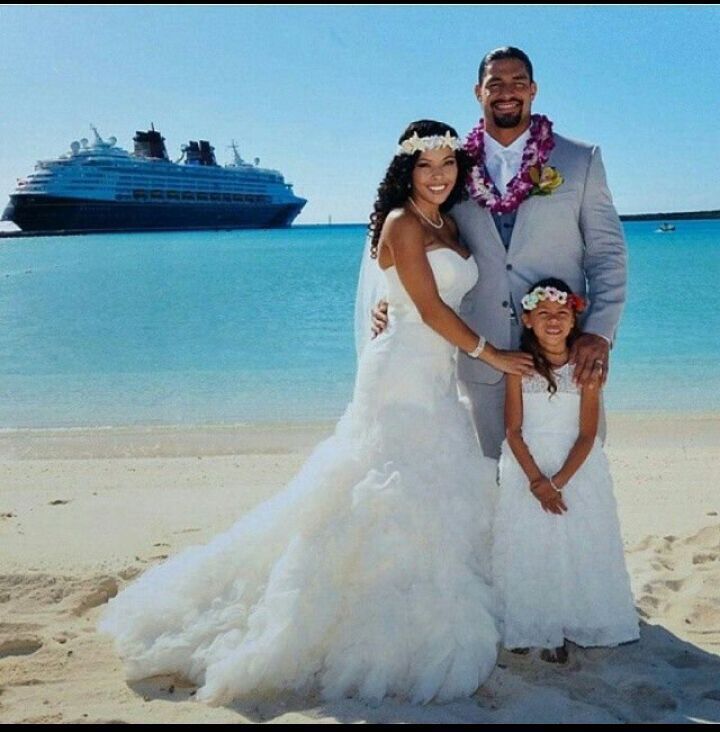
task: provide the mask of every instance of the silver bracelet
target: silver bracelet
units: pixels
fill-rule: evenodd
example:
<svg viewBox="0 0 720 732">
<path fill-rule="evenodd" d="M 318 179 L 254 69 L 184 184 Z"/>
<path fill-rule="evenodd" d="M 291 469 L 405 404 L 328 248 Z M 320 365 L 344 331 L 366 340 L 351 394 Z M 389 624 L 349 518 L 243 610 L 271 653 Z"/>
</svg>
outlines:
<svg viewBox="0 0 720 732">
<path fill-rule="evenodd" d="M 476 348 L 472 351 L 467 353 L 468 356 L 475 359 L 479 358 L 480 354 L 482 353 L 484 349 L 486 344 L 486 340 L 483 336 L 479 336 L 479 340 Z"/>
<path fill-rule="evenodd" d="M 552 487 L 556 492 L 561 493 L 562 493 L 562 489 L 557 487 L 552 478 L 548 478 L 549 481 Z"/>
</svg>

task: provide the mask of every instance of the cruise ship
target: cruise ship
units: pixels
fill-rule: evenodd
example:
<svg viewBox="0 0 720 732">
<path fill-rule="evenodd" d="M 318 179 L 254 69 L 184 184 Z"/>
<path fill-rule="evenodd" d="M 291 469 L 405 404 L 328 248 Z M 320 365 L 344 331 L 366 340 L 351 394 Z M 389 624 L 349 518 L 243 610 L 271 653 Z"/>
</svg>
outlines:
<svg viewBox="0 0 720 732">
<path fill-rule="evenodd" d="M 233 142 L 234 161 L 223 167 L 216 162 L 214 149 L 207 140 L 192 141 L 182 147 L 182 156 L 175 163 L 169 159 L 162 135 L 151 126 L 151 130 L 135 132 L 133 153 L 118 147 L 115 136 L 104 140 L 93 126 L 94 141 L 84 139 L 71 143 L 69 152 L 56 159 L 38 161 L 32 174 L 19 180 L 1 219 L 13 222 L 24 231 L 43 232 L 64 232 L 277 228 L 290 226 L 307 202 L 296 194 L 280 172 L 259 167 L 258 158 L 252 164 L 244 161 Z"/>
</svg>

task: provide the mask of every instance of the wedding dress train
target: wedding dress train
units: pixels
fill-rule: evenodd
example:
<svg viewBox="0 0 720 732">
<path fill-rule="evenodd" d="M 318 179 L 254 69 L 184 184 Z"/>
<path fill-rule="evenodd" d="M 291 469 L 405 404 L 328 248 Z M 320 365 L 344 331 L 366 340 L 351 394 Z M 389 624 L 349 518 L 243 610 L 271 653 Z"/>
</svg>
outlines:
<svg viewBox="0 0 720 732">
<path fill-rule="evenodd" d="M 129 680 L 176 672 L 200 685 L 196 698 L 217 704 L 258 693 L 289 689 L 305 692 L 318 688 L 328 700 L 353 695 L 374 703 L 391 694 L 416 702 L 441 701 L 472 694 L 494 668 L 499 640 L 490 585 L 491 510 L 495 485 L 494 464 L 483 458 L 466 408 L 459 402 L 454 366 L 457 350 L 423 323 L 393 267 L 386 271 L 390 318 L 388 330 L 366 347 L 360 359 L 353 398 L 332 436 L 320 444 L 286 487 L 203 546 L 192 546 L 147 571 L 110 601 L 100 621 L 100 630 L 113 636 Z M 477 280 L 476 263 L 445 247 L 427 252 L 442 299 L 454 309 Z"/>
</svg>

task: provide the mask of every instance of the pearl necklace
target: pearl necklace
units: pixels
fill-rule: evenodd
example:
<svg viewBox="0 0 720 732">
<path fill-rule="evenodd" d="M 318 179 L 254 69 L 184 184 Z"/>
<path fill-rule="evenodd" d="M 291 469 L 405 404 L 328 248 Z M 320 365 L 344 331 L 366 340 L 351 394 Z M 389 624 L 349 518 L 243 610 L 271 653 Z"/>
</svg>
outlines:
<svg viewBox="0 0 720 732">
<path fill-rule="evenodd" d="M 411 196 L 408 199 L 414 208 L 421 217 L 425 221 L 434 228 L 440 230 L 444 225 L 445 221 L 440 213 L 440 223 L 438 224 L 434 222 L 429 218 L 423 214 L 423 213 L 420 209 L 415 203 Z"/>
</svg>

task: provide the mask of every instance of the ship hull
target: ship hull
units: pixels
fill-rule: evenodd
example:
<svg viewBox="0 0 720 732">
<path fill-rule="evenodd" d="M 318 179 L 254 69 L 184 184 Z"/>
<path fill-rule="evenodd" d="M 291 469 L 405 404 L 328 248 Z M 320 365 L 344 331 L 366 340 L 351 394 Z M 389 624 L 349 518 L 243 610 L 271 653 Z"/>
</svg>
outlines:
<svg viewBox="0 0 720 732">
<path fill-rule="evenodd" d="M 273 204 L 214 203 L 210 204 L 195 203 L 191 204 L 156 202 L 151 203 L 119 202 L 34 195 L 11 195 L 9 203 L 1 219 L 11 221 L 24 231 L 78 231 L 126 231 L 281 228 L 290 226 L 305 204 L 305 199 L 296 199 L 290 202 Z"/>
</svg>

